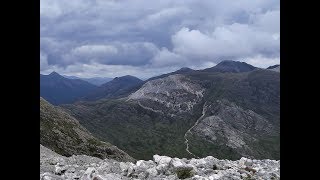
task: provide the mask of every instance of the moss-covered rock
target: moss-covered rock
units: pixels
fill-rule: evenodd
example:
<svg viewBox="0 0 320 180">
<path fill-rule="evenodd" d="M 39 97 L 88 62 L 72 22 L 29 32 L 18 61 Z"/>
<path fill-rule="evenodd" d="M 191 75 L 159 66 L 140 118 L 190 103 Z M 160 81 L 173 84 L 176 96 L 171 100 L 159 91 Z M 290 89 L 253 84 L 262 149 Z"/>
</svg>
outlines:
<svg viewBox="0 0 320 180">
<path fill-rule="evenodd" d="M 193 168 L 191 167 L 185 166 L 187 167 L 180 167 L 176 169 L 176 173 L 178 178 L 181 179 L 192 178 L 190 177 L 194 176 Z"/>
</svg>

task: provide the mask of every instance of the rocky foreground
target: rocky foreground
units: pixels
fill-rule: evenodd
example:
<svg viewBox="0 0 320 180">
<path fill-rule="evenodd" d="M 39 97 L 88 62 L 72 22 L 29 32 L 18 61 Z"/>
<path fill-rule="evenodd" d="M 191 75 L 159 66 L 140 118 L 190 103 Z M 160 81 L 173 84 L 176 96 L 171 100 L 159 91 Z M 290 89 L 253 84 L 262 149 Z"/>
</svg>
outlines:
<svg viewBox="0 0 320 180">
<path fill-rule="evenodd" d="M 130 162 L 120 162 L 110 159 L 101 159 L 84 155 L 78 155 L 69 157 L 65 157 L 60 155 L 41 145 L 40 146 L 40 179 L 46 180 L 65 179 L 99 180 L 141 179 L 164 180 L 168 179 L 173 180 L 178 179 L 203 180 L 226 179 L 280 179 L 280 161 L 270 160 L 253 160 L 245 158 L 235 161 L 217 159 L 211 156 L 199 159 L 181 159 L 164 156 L 154 155 L 152 160 L 147 161 L 141 160 L 137 161 L 135 164 Z"/>
</svg>

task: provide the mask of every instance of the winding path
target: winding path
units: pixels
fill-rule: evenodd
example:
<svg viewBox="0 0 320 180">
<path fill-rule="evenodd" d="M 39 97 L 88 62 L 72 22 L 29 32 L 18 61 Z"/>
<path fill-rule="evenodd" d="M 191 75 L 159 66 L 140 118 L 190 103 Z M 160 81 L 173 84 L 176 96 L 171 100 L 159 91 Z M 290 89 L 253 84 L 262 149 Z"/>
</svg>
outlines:
<svg viewBox="0 0 320 180">
<path fill-rule="evenodd" d="M 187 131 L 184 135 L 185 142 L 186 146 L 186 151 L 191 155 L 197 158 L 199 158 L 199 157 L 195 155 L 191 152 L 189 150 L 189 146 L 188 142 L 189 140 L 187 138 L 187 134 L 190 133 L 192 134 L 191 130 L 197 125 L 198 125 L 199 121 L 203 118 L 205 114 L 207 109 L 206 102 L 205 103 L 202 110 L 202 114 L 197 120 L 193 126 L 189 129 Z"/>
<path fill-rule="evenodd" d="M 147 110 L 149 110 L 157 113 L 164 114 L 163 112 L 159 110 L 155 110 L 151 108 L 144 106 L 139 102 L 141 101 L 138 101 L 138 105 L 143 108 Z"/>
</svg>

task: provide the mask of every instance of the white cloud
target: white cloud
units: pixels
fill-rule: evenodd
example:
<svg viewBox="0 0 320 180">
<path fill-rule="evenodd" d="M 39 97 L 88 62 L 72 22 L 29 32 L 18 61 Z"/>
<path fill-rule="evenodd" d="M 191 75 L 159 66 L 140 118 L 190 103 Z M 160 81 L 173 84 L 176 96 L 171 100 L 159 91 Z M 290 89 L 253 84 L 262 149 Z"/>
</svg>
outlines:
<svg viewBox="0 0 320 180">
<path fill-rule="evenodd" d="M 257 67 L 266 68 L 272 65 L 279 64 L 280 64 L 280 58 L 278 57 L 270 58 L 264 57 L 260 55 L 256 55 L 258 56 L 251 57 L 244 59 L 245 62 L 252 65 Z"/>
<path fill-rule="evenodd" d="M 135 66 L 147 64 L 155 54 L 157 54 L 159 50 L 154 44 L 147 42 L 124 43 L 116 42 L 110 42 L 110 44 L 98 45 L 90 44 L 92 45 L 84 45 L 73 48 L 70 52 L 63 55 L 64 62 L 68 62 L 69 64 L 82 63 L 97 63 L 113 65 L 133 65 Z"/>
<path fill-rule="evenodd" d="M 164 23 L 168 23 L 171 20 L 175 20 L 180 17 L 181 18 L 191 12 L 191 10 L 185 7 L 173 7 L 171 8 L 163 9 L 158 12 L 148 15 L 144 18 L 138 22 L 138 26 L 139 26 L 145 29 L 149 29 L 151 25 L 152 26 L 155 26 L 160 25 Z"/>
<path fill-rule="evenodd" d="M 154 67 L 162 67 L 178 65 L 185 65 L 187 62 L 186 58 L 185 58 L 182 56 L 169 51 L 167 48 L 162 48 L 161 51 L 154 56 L 151 61 L 151 65 Z"/>
<path fill-rule="evenodd" d="M 256 31 L 254 27 L 251 27 L 245 24 L 235 23 L 227 26 L 217 27 L 214 31 L 210 32 L 201 32 L 198 30 L 191 30 L 187 28 L 183 28 L 172 36 L 173 50 L 176 53 L 183 55 L 188 58 L 197 59 L 200 61 L 209 61 L 217 62 L 227 58 L 236 59 L 248 57 L 255 55 L 268 56 L 277 56 L 280 50 L 279 39 L 275 38 L 275 34 L 265 32 L 261 31 Z"/>
</svg>

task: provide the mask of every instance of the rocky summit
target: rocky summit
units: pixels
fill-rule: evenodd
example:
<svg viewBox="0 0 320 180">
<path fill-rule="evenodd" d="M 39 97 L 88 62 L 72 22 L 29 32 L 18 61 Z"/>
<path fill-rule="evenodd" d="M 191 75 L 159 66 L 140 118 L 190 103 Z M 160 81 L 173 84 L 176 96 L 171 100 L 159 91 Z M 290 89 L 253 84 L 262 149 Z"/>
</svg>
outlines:
<svg viewBox="0 0 320 180">
<path fill-rule="evenodd" d="M 152 160 L 139 160 L 135 163 L 129 162 L 121 162 L 110 159 L 101 159 L 84 155 L 74 155 L 70 157 L 64 157 L 40 145 L 40 180 L 47 180 L 77 179 L 86 180 L 118 180 L 141 179 L 164 180 L 188 179 L 189 180 L 210 180 L 219 179 L 224 180 L 235 179 L 280 179 L 280 161 L 266 159 L 264 160 L 259 160 L 244 158 L 235 161 L 225 160 L 220 160 L 211 156 L 199 159 L 173 158 L 165 156 L 154 155 Z"/>
</svg>

